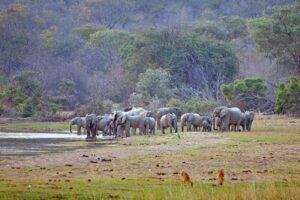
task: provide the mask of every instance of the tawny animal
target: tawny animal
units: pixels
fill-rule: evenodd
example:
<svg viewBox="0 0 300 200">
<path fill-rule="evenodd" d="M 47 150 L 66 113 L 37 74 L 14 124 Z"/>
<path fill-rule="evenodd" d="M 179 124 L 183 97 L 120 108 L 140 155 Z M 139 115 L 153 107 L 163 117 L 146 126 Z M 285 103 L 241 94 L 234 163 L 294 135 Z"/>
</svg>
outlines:
<svg viewBox="0 0 300 200">
<path fill-rule="evenodd" d="M 182 171 L 179 175 L 179 177 L 181 181 L 184 185 L 188 185 L 193 186 L 193 182 L 191 181 L 190 177 L 187 172 Z"/>
<path fill-rule="evenodd" d="M 223 185 L 224 179 L 224 171 L 221 169 L 219 169 L 216 174 L 217 176 L 218 181 L 219 185 Z"/>
</svg>

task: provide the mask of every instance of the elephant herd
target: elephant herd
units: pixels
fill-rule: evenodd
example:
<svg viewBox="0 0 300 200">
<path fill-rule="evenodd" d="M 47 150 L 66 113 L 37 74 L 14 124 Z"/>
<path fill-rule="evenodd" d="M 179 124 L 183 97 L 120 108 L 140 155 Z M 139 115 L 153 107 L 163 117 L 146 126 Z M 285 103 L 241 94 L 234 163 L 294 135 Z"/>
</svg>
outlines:
<svg viewBox="0 0 300 200">
<path fill-rule="evenodd" d="M 186 113 L 182 114 L 181 110 L 177 107 L 161 108 L 154 112 L 146 110 L 140 107 L 135 107 L 121 111 L 116 111 L 111 114 L 107 114 L 98 116 L 94 114 L 88 114 L 84 117 L 76 117 L 70 120 L 70 131 L 72 134 L 72 126 L 77 124 L 77 134 L 81 134 L 81 128 L 83 128 L 86 135 L 87 135 L 87 139 L 96 139 L 97 132 L 100 131 L 106 135 L 113 135 L 117 136 L 128 137 L 133 134 L 136 135 L 136 129 L 139 129 L 139 134 L 147 135 L 148 134 L 155 134 L 156 127 L 164 133 L 169 127 L 171 134 L 173 131 L 178 132 L 178 121 L 181 121 L 181 130 L 183 133 L 185 126 L 188 131 L 200 131 L 200 127 L 204 131 L 212 131 L 212 129 L 222 131 L 241 131 L 240 127 L 242 127 L 243 131 L 251 131 L 251 128 L 254 117 L 254 112 L 248 111 L 242 113 L 240 109 L 236 107 L 229 108 L 225 106 L 221 106 L 216 108 L 215 108 L 212 116 L 205 116 L 194 113 Z"/>
</svg>

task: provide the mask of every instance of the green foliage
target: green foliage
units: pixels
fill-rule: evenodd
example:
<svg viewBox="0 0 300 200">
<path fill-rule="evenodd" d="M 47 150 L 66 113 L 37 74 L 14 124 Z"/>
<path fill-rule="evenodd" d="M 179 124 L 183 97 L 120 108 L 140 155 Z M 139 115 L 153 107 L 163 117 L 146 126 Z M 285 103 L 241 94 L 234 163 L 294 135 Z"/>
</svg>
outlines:
<svg viewBox="0 0 300 200">
<path fill-rule="evenodd" d="M 178 107 L 179 107 L 179 108 L 183 106 L 183 102 L 178 99 L 174 98 L 171 98 L 166 104 L 165 106 L 168 107 L 175 107 L 173 106 Z"/>
<path fill-rule="evenodd" d="M 299 38 L 300 32 L 300 3 L 296 3 L 288 6 L 278 7 L 274 8 L 271 15 L 265 15 L 257 19 L 252 20 L 249 24 L 252 30 L 252 36 L 256 42 L 259 46 L 259 50 L 264 53 L 269 57 L 276 58 L 278 63 L 283 65 L 287 67 L 293 66 L 293 70 L 294 68 L 300 76 L 300 47 L 299 49 L 300 42 Z"/>
<path fill-rule="evenodd" d="M 96 24 L 87 24 L 85 25 L 84 25 L 80 27 L 75 29 L 75 33 L 76 31 L 80 36 L 82 38 L 87 41 L 90 40 L 91 35 L 99 31 L 103 31 L 107 29 L 106 28 L 100 25 Z"/>
<path fill-rule="evenodd" d="M 35 106 L 34 106 L 31 98 L 26 99 L 23 103 L 18 104 L 17 108 L 22 117 L 30 117 L 34 115 L 36 111 Z"/>
<path fill-rule="evenodd" d="M 172 94 L 172 90 L 170 87 L 170 76 L 165 70 L 161 69 L 148 69 L 143 73 L 139 74 L 139 79 L 136 85 L 136 91 L 146 97 L 151 98 L 156 96 L 160 99 L 165 99 L 169 98 Z"/>
<path fill-rule="evenodd" d="M 238 64 L 236 56 L 228 45 L 214 40 L 203 38 L 194 32 L 189 31 L 179 27 L 170 27 L 172 28 L 158 30 L 150 29 L 140 33 L 135 45 L 134 52 L 130 58 L 128 58 L 127 69 L 132 73 L 143 71 L 149 68 L 162 68 L 166 70 L 171 74 L 171 84 L 177 87 L 181 86 L 184 84 L 198 89 L 203 82 L 198 77 L 204 76 L 210 82 L 231 81 L 238 71 Z"/>
<path fill-rule="evenodd" d="M 48 107 L 48 109 L 53 113 L 51 114 L 56 114 L 56 113 L 61 107 L 61 105 L 54 103 L 50 103 Z"/>
<path fill-rule="evenodd" d="M 13 78 L 9 84 L 3 87 L 0 94 L 1 100 L 3 104 L 9 107 L 17 108 L 20 114 L 25 117 L 31 116 L 36 112 L 36 108 L 39 107 L 42 101 L 42 93 L 39 81 L 37 81 L 34 77 L 38 75 L 34 72 L 30 71 L 26 72 L 24 72 L 17 75 Z"/>
<path fill-rule="evenodd" d="M 224 16 L 226 17 L 222 17 L 217 21 L 204 21 L 206 22 L 201 21 L 192 26 L 191 29 L 205 37 L 213 38 L 213 39 L 225 41 L 230 41 L 237 38 L 243 38 L 247 36 L 248 34 L 248 29 L 246 23 L 242 18 L 234 17 L 230 17 Z"/>
<path fill-rule="evenodd" d="M 221 85 L 221 89 L 220 87 L 222 93 L 228 102 L 230 102 L 238 95 L 244 93 L 249 93 L 260 96 L 263 96 L 267 90 L 267 87 L 261 78 L 247 78 L 243 80 L 236 80 L 232 83 L 224 84 Z"/>
<path fill-rule="evenodd" d="M 66 37 L 62 40 L 59 40 L 56 38 L 58 33 L 58 28 L 55 26 L 53 26 L 48 29 L 44 30 L 40 35 L 43 43 L 42 43 L 44 47 L 50 51 L 53 55 L 59 56 L 66 57 L 70 56 L 78 47 L 79 49 L 80 43 L 77 38 L 73 35 L 71 34 Z"/>
<path fill-rule="evenodd" d="M 5 75 L 10 76 L 16 71 L 20 69 L 25 66 L 24 60 L 28 54 L 28 49 L 30 46 L 30 42 L 34 39 L 35 33 L 32 29 L 36 24 L 34 21 L 33 16 L 30 14 L 25 6 L 21 4 L 12 4 L 6 9 L 0 9 L 0 42 L 0 72 L 4 73 Z"/>
<path fill-rule="evenodd" d="M 185 112 L 191 112 L 205 114 L 210 114 L 213 110 L 216 107 L 220 105 L 219 103 L 213 100 L 206 100 L 200 99 L 196 97 L 192 97 L 184 103 L 181 108 Z"/>
<path fill-rule="evenodd" d="M 277 87 L 276 94 L 276 98 L 275 109 L 276 113 L 281 114 L 300 114 L 300 78 L 298 77 L 292 77 L 291 79 L 290 77 L 288 84 L 281 84 L 278 89 Z"/>
</svg>

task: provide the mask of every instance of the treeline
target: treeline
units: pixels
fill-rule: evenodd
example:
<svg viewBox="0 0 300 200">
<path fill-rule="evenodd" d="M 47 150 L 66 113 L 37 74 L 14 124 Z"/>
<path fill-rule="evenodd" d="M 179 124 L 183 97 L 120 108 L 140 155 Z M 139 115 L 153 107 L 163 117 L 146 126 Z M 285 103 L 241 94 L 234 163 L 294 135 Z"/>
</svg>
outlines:
<svg viewBox="0 0 300 200">
<path fill-rule="evenodd" d="M 15 1 L 1 1 L 0 6 L 0 98 L 1 102 L 0 113 L 4 115 L 20 115 L 25 116 L 54 114 L 59 110 L 75 110 L 79 113 L 94 112 L 100 113 L 109 112 L 116 104 L 124 106 L 142 106 L 153 109 L 166 105 L 179 104 L 187 111 L 200 110 L 205 113 L 204 108 L 224 103 L 241 105 L 241 108 L 264 111 L 271 111 L 275 109 L 282 113 L 293 113 L 293 109 L 278 106 L 279 91 L 275 100 L 275 90 L 280 84 L 276 78 L 271 79 L 257 69 L 251 70 L 243 58 L 254 55 L 249 53 L 257 45 L 262 53 L 275 61 L 275 65 L 284 71 L 285 82 L 291 73 L 299 75 L 299 4 L 270 9 L 269 5 L 283 5 L 294 1 L 218 1 L 183 1 L 175 0 L 169 1 L 101 0 L 73 1 L 61 0 L 59 1 Z M 265 14 L 256 19 L 249 20 L 243 17 L 258 17 L 263 11 Z M 246 78 L 248 73 L 262 78 Z M 255 107 L 258 102 L 263 102 L 261 107 Z M 291 79 L 291 82 L 298 84 L 297 79 Z M 273 23 L 272 29 L 267 27 Z M 243 81 L 246 87 L 241 87 Z M 258 56 L 255 52 L 254 60 Z"/>
</svg>

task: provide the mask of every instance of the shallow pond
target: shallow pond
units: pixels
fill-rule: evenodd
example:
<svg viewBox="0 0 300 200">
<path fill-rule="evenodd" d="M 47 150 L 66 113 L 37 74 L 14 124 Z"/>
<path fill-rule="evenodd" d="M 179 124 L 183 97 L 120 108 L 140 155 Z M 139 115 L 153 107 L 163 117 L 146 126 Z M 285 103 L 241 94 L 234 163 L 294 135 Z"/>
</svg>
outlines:
<svg viewBox="0 0 300 200">
<path fill-rule="evenodd" d="M 0 157 L 17 156 L 36 155 L 36 154 L 56 152 L 60 152 L 91 148 L 96 146 L 102 146 L 97 142 L 90 142 L 85 145 L 73 145 L 71 144 L 77 141 L 85 141 L 86 137 L 85 135 L 67 134 L 43 133 L 8 133 L 0 132 Z M 110 136 L 103 136 L 101 135 L 97 137 L 98 141 L 105 140 L 110 140 L 114 138 Z"/>
</svg>

